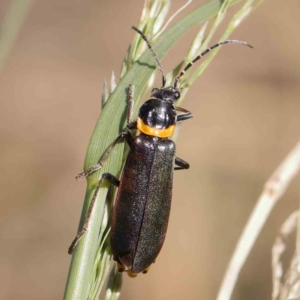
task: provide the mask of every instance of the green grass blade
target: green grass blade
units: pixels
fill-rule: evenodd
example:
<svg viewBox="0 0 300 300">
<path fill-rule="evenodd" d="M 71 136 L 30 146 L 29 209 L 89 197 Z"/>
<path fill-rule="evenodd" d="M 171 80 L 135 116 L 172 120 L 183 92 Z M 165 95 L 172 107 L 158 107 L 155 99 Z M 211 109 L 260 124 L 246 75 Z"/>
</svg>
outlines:
<svg viewBox="0 0 300 300">
<path fill-rule="evenodd" d="M 3 21 L 1 25 L 0 44 L 0 73 L 4 66 L 7 57 L 8 57 L 9 53 L 12 48 L 17 36 L 28 13 L 33 2 L 32 0 L 23 0 L 21 1 L 17 0 L 12 1 Z"/>
</svg>

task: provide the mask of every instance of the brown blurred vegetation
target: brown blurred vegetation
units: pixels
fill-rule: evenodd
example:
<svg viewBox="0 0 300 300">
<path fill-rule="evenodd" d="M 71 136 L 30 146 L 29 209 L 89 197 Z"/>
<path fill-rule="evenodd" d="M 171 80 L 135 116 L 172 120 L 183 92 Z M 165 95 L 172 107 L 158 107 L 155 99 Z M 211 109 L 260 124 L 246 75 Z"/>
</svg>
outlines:
<svg viewBox="0 0 300 300">
<path fill-rule="evenodd" d="M 52 0 L 35 2 L 19 34 L 1 75 L 0 96 L 1 100 L 0 121 L 1 154 L 0 269 L 1 282 L 0 299 L 58 299 L 62 298 L 70 260 L 67 249 L 77 229 L 84 195 L 85 182 L 75 182 L 74 177 L 82 168 L 87 144 L 100 111 L 101 88 L 104 78 L 109 78 L 113 69 L 118 75 L 123 57 L 134 33 L 129 28 L 138 23 L 143 2 L 136 0 L 124 3 L 120 1 L 91 1 Z M 245 40 L 256 46 L 253 51 L 236 47 L 223 48 L 213 63 L 192 88 L 182 106 L 194 113 L 194 119 L 182 125 L 177 148 L 178 155 L 192 164 L 190 171 L 176 173 L 172 212 L 166 243 L 156 263 L 148 274 L 133 280 L 125 277 L 121 299 L 215 299 L 224 272 L 242 229 L 268 177 L 299 139 L 300 117 L 299 4 L 298 0 L 282 1 L 267 1 L 241 25 L 231 38 Z M 234 293 L 234 299 L 271 299 L 271 248 L 279 227 L 289 214 L 299 206 L 299 187 L 294 182 L 274 210 L 243 270 Z M 184 55 L 192 38 L 193 32 L 180 41 L 163 62 L 165 69 L 171 69 Z M 10 0 L 2 0 L 0 4 L 0 17 L 5 16 Z M 184 2 L 175 0 L 173 11 Z M 195 0 L 189 11 L 201 2 Z"/>
</svg>

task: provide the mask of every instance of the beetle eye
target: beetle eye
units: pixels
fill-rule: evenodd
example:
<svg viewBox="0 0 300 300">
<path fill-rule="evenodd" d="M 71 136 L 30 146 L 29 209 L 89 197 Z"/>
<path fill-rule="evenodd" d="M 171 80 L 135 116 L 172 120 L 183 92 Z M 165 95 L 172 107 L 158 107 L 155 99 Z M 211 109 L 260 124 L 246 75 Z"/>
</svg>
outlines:
<svg viewBox="0 0 300 300">
<path fill-rule="evenodd" d="M 180 98 L 180 93 L 178 92 L 175 93 L 175 98 L 178 99 Z"/>
<path fill-rule="evenodd" d="M 158 88 L 153 88 L 151 92 L 152 97 L 153 96 L 158 92 Z"/>
</svg>

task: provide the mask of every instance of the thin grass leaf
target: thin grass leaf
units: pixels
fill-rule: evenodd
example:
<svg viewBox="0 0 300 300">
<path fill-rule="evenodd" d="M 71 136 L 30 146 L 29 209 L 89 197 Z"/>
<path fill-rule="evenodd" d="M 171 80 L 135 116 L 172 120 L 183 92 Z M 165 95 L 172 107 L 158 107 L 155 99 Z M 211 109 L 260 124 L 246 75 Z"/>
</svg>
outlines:
<svg viewBox="0 0 300 300">
<path fill-rule="evenodd" d="M 106 292 L 104 300 L 116 300 L 119 298 L 122 285 L 122 273 L 118 272 L 116 268 L 116 266 L 114 266 L 111 271 L 108 279 L 108 283 L 107 285 Z"/>
<path fill-rule="evenodd" d="M 110 92 L 111 94 L 114 90 L 116 86 L 116 78 L 113 70 L 112 73 L 110 83 Z"/>
<path fill-rule="evenodd" d="M 222 5 L 217 15 L 214 20 L 209 32 L 209 33 L 203 41 L 202 45 L 199 48 L 199 53 L 208 47 L 209 43 L 211 43 L 212 38 L 224 19 L 227 10 L 230 5 L 231 1 L 229 0 L 225 0 Z M 208 66 L 210 64 L 208 63 L 202 62 L 198 68 L 194 71 L 193 75 L 187 76 L 182 85 L 185 88 L 182 100 L 186 94 L 187 90 L 188 87 L 202 74 L 205 69 L 204 65 Z M 215 56 L 220 49 L 215 49 L 213 53 L 210 53 L 210 57 L 205 60 L 211 62 Z"/>
<path fill-rule="evenodd" d="M 144 6 L 142 16 L 139 23 L 138 28 L 146 35 L 147 35 L 150 40 L 154 34 L 159 30 L 163 23 L 167 15 L 171 3 L 170 0 L 165 0 L 163 1 L 159 0 L 155 0 L 149 1 L 147 0 Z M 147 47 L 144 42 L 139 35 L 135 35 L 134 39 L 131 45 L 128 50 L 128 54 L 126 60 L 127 66 L 128 70 L 132 64 L 137 60 Z"/>
<path fill-rule="evenodd" d="M 33 0 L 21 0 L 23 1 L 16 0 L 12 0 L 11 3 L 3 21 L 1 25 L 0 44 L 0 72 L 2 71 L 6 60 L 13 46 L 19 32 L 30 10 L 32 3 L 33 5 Z"/>
<path fill-rule="evenodd" d="M 99 256 L 98 269 L 97 268 L 98 273 L 97 277 L 100 279 L 96 281 L 92 288 L 89 295 L 88 300 L 98 300 L 102 288 L 104 284 L 105 280 L 108 275 L 110 267 L 110 262 L 112 255 L 109 237 L 107 237 L 103 246 L 103 250 L 102 251 L 102 246 L 97 252 L 97 256 Z"/>
<path fill-rule="evenodd" d="M 248 0 L 242 7 L 234 16 L 230 21 L 225 31 L 220 40 L 226 40 L 229 36 L 237 27 L 254 9 L 256 7 L 262 2 L 258 0 L 258 3 L 254 3 L 253 0 Z M 190 77 L 186 83 L 185 87 L 192 85 L 197 78 L 202 75 L 205 70 L 209 65 L 220 50 L 220 48 L 216 48 L 209 56 L 204 60 Z M 216 30 L 225 15 L 220 14 L 217 18 L 218 19 L 215 23 L 213 30 Z M 205 44 L 212 39 L 210 35 L 205 39 Z M 223 14 L 228 7 L 228 3 L 225 7 L 223 5 Z M 187 91 L 185 88 L 183 95 L 185 95 Z"/>
<path fill-rule="evenodd" d="M 176 16 L 184 10 L 187 6 L 191 4 L 193 0 L 188 0 L 188 2 L 186 3 L 175 12 L 168 20 L 162 29 L 158 32 L 154 31 L 155 37 L 158 37 L 169 25 Z"/>
<path fill-rule="evenodd" d="M 185 65 L 197 56 L 201 49 L 208 24 L 206 21 L 200 29 L 198 33 L 195 37 L 191 45 L 185 60 L 184 62 L 184 66 Z"/>
<path fill-rule="evenodd" d="M 272 300 L 276 300 L 283 299 L 278 295 L 282 293 L 283 285 L 283 274 L 284 276 L 282 256 L 287 247 L 287 239 L 291 234 L 297 227 L 299 216 L 299 212 L 295 210 L 285 221 L 281 227 L 277 236 L 274 243 L 272 250 L 272 275 L 273 283 Z"/>
<path fill-rule="evenodd" d="M 100 293 L 104 285 L 106 279 L 109 273 L 110 266 L 110 262 L 112 257 L 111 247 L 109 241 L 103 251 L 99 252 L 101 255 L 101 259 L 99 262 L 98 275 L 99 281 L 98 279 L 96 283 L 95 281 L 95 287 L 94 291 L 88 298 L 88 300 L 98 300 L 99 298 Z"/>
<path fill-rule="evenodd" d="M 102 107 L 102 109 L 108 99 L 109 95 L 108 86 L 106 81 L 105 79 L 103 83 L 102 96 L 101 101 Z"/>
<path fill-rule="evenodd" d="M 105 210 L 99 235 L 98 242 L 100 245 L 97 251 L 96 257 L 94 262 L 93 273 L 91 280 L 92 284 L 91 285 L 91 290 L 89 299 L 94 300 L 98 299 L 102 288 L 105 282 L 108 273 L 107 273 L 110 267 L 111 255 L 111 251 L 109 241 L 110 226 L 114 196 L 115 189 L 114 187 L 110 187 L 105 207 Z M 103 250 L 105 242 L 108 246 L 108 249 Z M 109 255 L 103 253 L 108 251 L 106 250 L 110 250 Z M 102 271 L 105 270 L 105 272 Z"/>
<path fill-rule="evenodd" d="M 153 29 L 152 34 L 153 32 L 153 36 L 156 36 L 159 31 L 160 31 L 162 26 L 164 23 L 171 6 L 171 1 L 169 0 L 165 0 L 164 2 L 163 0 L 163 5 L 160 10 L 159 14 L 155 15 L 154 16 Z"/>
<path fill-rule="evenodd" d="M 181 70 L 182 69 L 200 53 L 201 46 L 202 46 L 205 33 L 208 23 L 206 21 L 200 29 L 198 33 L 195 37 L 188 51 L 188 53 L 185 59 L 178 64 L 172 71 L 167 74 L 167 85 L 172 85 L 176 76 L 178 75 Z M 183 77 L 181 80 L 181 85 L 182 87 L 186 86 L 186 82 L 188 79 L 187 77 Z"/>
</svg>

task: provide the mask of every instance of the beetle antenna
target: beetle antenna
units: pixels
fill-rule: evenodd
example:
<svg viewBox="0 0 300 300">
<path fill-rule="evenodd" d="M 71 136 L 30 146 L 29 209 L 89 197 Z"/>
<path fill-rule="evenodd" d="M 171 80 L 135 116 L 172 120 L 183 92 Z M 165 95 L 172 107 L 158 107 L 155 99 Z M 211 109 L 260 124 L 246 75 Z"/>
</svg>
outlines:
<svg viewBox="0 0 300 300">
<path fill-rule="evenodd" d="M 164 73 L 163 69 L 159 60 L 157 56 L 153 50 L 151 45 L 150 44 L 150 43 L 144 34 L 137 28 L 133 26 L 132 25 L 132 29 L 136 31 L 136 32 L 140 34 L 140 35 L 146 43 L 152 55 L 156 62 L 160 72 L 161 72 L 162 76 L 162 83 L 163 87 L 165 86 L 166 82 L 166 77 Z"/>
<path fill-rule="evenodd" d="M 254 48 L 254 47 L 246 42 L 241 41 L 237 40 L 226 40 L 215 44 L 212 46 L 203 51 L 201 54 L 196 57 L 190 62 L 186 65 L 186 66 L 179 74 L 175 79 L 174 82 L 174 88 L 177 88 L 178 82 L 181 77 L 185 74 L 187 70 L 191 68 L 194 63 L 201 59 L 204 55 L 208 53 L 212 50 L 222 45 L 229 44 L 238 44 L 250 47 L 250 48 Z"/>
</svg>

